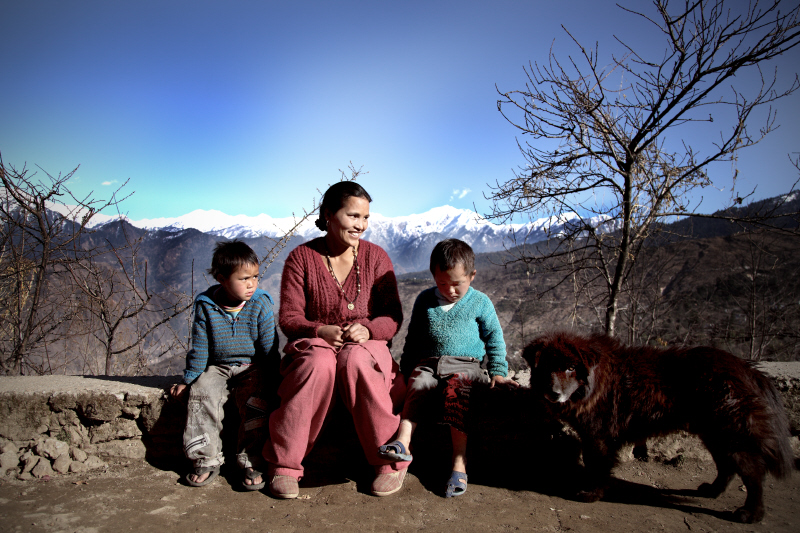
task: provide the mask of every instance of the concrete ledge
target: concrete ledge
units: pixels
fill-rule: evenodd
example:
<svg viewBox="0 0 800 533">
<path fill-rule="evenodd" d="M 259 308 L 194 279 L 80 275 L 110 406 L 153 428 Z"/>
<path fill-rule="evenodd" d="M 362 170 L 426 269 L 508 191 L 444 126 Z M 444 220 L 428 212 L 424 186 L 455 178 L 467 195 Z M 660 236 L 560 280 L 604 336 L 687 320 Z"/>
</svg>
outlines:
<svg viewBox="0 0 800 533">
<path fill-rule="evenodd" d="M 113 458 L 182 461 L 182 433 L 185 422 L 185 404 L 169 400 L 167 391 L 180 377 L 113 377 L 44 376 L 40 377 L 0 377 L 0 475 L 15 475 L 24 479 L 105 466 L 105 459 Z M 551 456 L 577 453 L 575 438 L 559 424 L 547 420 L 526 389 L 485 389 L 475 387 L 470 416 L 470 426 L 475 429 L 470 438 L 470 456 L 476 459 L 476 468 L 484 461 L 493 465 L 496 458 L 505 456 L 515 449 L 538 447 Z M 784 397 L 795 443 L 800 432 L 800 362 L 794 363 L 764 363 L 759 367 L 774 379 Z M 708 459 L 707 453 L 698 440 L 686 434 L 649 441 L 651 457 L 668 462 L 678 456 Z M 343 451 L 330 448 L 360 449 L 350 423 L 329 423 L 337 429 L 319 442 L 309 462 L 324 464 Z M 442 431 L 420 427 L 415 442 L 415 457 L 424 460 L 426 453 L 432 457 L 447 454 L 447 437 Z M 514 377 L 522 384 L 527 384 L 524 370 Z M 631 457 L 626 451 L 623 460 Z"/>
</svg>

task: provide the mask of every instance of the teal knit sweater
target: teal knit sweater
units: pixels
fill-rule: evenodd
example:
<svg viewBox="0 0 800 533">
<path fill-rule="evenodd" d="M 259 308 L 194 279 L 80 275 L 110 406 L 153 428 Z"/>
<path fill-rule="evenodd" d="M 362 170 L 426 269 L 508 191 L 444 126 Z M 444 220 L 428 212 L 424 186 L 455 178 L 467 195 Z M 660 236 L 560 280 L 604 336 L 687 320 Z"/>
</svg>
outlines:
<svg viewBox="0 0 800 533">
<path fill-rule="evenodd" d="M 269 374 L 277 374 L 280 361 L 280 354 L 278 350 L 278 340 L 271 296 L 265 291 L 257 288 L 251 299 L 244 306 L 234 319 L 211 299 L 220 285 L 214 285 L 196 298 L 192 331 L 192 346 L 187 355 L 187 361 L 183 382 L 190 385 L 211 365 L 236 364 L 258 364 Z"/>
<path fill-rule="evenodd" d="M 466 295 L 448 311 L 444 311 L 437 300 L 434 287 L 422 292 L 415 301 L 400 364 L 402 373 L 408 377 L 419 362 L 427 357 L 455 356 L 471 357 L 481 361 L 488 356 L 487 368 L 490 376 L 508 376 L 508 364 L 506 360 L 506 350 L 502 329 L 493 305 L 489 298 L 485 294 L 470 287 Z"/>
</svg>

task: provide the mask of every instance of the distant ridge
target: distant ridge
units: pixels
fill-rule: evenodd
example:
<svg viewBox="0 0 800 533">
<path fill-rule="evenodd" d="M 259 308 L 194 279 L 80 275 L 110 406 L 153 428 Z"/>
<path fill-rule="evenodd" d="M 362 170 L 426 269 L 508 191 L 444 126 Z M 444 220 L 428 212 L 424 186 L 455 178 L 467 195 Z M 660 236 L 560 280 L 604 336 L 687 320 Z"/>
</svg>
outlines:
<svg viewBox="0 0 800 533">
<path fill-rule="evenodd" d="M 470 244 L 477 253 L 497 251 L 520 244 L 538 242 L 549 237 L 548 231 L 557 232 L 561 226 L 548 217 L 524 224 L 495 224 L 480 218 L 475 212 L 446 205 L 429 210 L 425 213 L 394 217 L 387 217 L 375 212 L 371 213 L 369 227 L 363 238 L 384 248 L 390 256 L 398 273 L 426 269 L 430 251 L 437 242 L 445 238 L 459 238 Z M 275 218 L 262 214 L 257 216 L 229 215 L 217 210 L 196 210 L 179 217 L 135 220 L 127 220 L 132 226 L 149 231 L 180 232 L 191 228 L 215 237 L 250 239 L 264 236 L 273 237 L 283 235 L 297 223 L 293 217 Z M 322 235 L 314 224 L 314 220 L 310 219 L 303 222 L 296 232 L 296 238 L 306 241 Z M 114 219 L 108 217 L 97 221 L 102 222 Z"/>
<path fill-rule="evenodd" d="M 474 212 L 445 205 L 420 214 L 390 217 L 373 212 L 364 238 L 384 248 L 389 255 L 398 274 L 428 270 L 429 253 L 438 241 L 447 238 L 459 238 L 470 244 L 477 253 L 499 252 L 525 244 L 533 244 L 557 236 L 574 217 L 561 219 L 543 218 L 524 224 L 495 224 L 482 219 Z M 210 250 L 215 240 L 237 238 L 257 241 L 263 237 L 282 236 L 296 224 L 293 217 L 275 218 L 265 214 L 252 217 L 244 215 L 230 215 L 214 210 L 196 210 L 181 217 L 134 220 L 125 219 L 128 223 L 138 228 L 155 241 L 180 237 L 181 243 L 202 239 Z M 675 238 L 700 238 L 726 235 L 741 231 L 741 226 L 721 218 L 712 219 L 692 216 L 667 224 Z M 800 212 L 800 198 L 796 191 L 785 195 L 757 201 L 716 213 L 717 215 L 738 217 L 770 212 L 788 214 Z M 314 225 L 314 220 L 306 220 L 298 229 L 289 246 L 289 250 L 302 242 L 318 237 L 322 234 Z M 97 230 L 118 218 L 97 214 L 93 220 Z M 788 215 L 779 224 L 795 228 L 798 221 Z M 602 227 L 606 231 L 614 231 L 614 224 L 607 224 Z M 187 232 L 199 234 L 193 238 L 188 237 Z M 280 258 L 274 269 L 282 268 Z"/>
</svg>

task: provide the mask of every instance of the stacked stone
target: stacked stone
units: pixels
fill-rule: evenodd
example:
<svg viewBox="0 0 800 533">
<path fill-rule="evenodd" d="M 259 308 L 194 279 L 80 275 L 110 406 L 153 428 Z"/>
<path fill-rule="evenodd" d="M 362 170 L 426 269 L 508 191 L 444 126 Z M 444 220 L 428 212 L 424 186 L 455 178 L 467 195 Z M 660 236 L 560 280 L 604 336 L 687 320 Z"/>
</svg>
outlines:
<svg viewBox="0 0 800 533">
<path fill-rule="evenodd" d="M 180 438 L 185 410 L 184 405 L 171 405 L 165 409 L 166 397 L 161 387 L 142 392 L 115 392 L 82 389 L 84 391 L 11 391 L 0 394 L 0 476 L 13 477 L 24 480 L 69 473 L 77 473 L 106 467 L 105 459 L 113 458 L 140 459 L 181 454 Z M 143 436 L 151 448 L 147 451 Z M 86 382 L 96 386 L 94 379 Z"/>
<path fill-rule="evenodd" d="M 77 446 L 73 446 L 55 438 L 42 436 L 36 440 L 22 444 L 5 439 L 0 439 L 0 474 L 7 476 L 15 476 L 21 480 L 28 480 L 36 478 L 44 478 L 58 474 L 79 473 L 107 467 L 106 462 L 95 455 L 90 455 Z"/>
</svg>

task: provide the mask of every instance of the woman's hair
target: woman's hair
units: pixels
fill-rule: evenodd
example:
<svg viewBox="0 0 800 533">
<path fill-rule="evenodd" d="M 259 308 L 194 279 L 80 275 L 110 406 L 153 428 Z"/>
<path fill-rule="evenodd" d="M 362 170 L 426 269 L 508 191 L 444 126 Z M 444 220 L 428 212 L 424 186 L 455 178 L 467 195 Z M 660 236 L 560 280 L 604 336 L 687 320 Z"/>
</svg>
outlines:
<svg viewBox="0 0 800 533">
<path fill-rule="evenodd" d="M 451 238 L 442 241 L 437 244 L 432 251 L 430 259 L 430 267 L 431 273 L 435 275 L 435 270 L 437 267 L 441 273 L 456 268 L 459 264 L 463 266 L 465 274 L 469 276 L 474 270 L 474 253 L 472 249 L 466 242 L 456 239 Z"/>
<path fill-rule="evenodd" d="M 326 212 L 332 214 L 341 209 L 347 198 L 352 197 L 362 198 L 371 203 L 372 199 L 365 189 L 360 185 L 352 181 L 341 181 L 333 185 L 325 192 L 319 212 L 319 217 L 314 224 L 322 231 L 327 231 Z"/>
<path fill-rule="evenodd" d="M 246 243 L 235 239 L 230 241 L 221 241 L 216 243 L 213 254 L 211 267 L 208 271 L 211 276 L 216 279 L 220 276 L 227 278 L 231 276 L 236 270 L 245 265 L 259 265 L 259 259 L 255 252 Z"/>
</svg>

